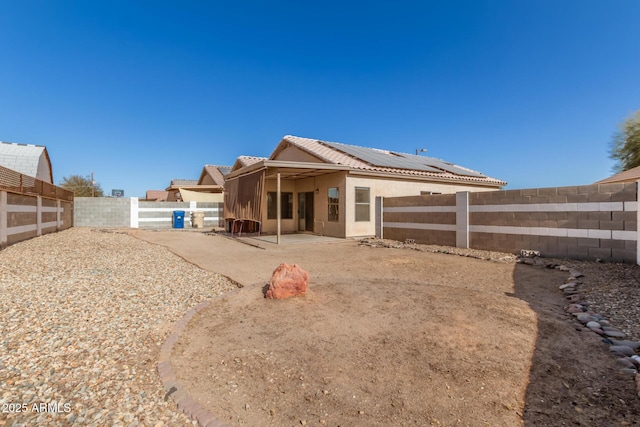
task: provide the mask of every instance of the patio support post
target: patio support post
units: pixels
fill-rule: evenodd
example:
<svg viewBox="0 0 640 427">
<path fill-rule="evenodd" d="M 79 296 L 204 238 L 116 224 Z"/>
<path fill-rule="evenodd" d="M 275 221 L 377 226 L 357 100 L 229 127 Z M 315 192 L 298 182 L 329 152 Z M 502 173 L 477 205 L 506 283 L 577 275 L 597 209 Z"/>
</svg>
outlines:
<svg viewBox="0 0 640 427">
<path fill-rule="evenodd" d="M 281 226 L 281 175 L 278 171 L 276 176 L 277 186 L 277 240 L 277 244 L 280 244 Z"/>
</svg>

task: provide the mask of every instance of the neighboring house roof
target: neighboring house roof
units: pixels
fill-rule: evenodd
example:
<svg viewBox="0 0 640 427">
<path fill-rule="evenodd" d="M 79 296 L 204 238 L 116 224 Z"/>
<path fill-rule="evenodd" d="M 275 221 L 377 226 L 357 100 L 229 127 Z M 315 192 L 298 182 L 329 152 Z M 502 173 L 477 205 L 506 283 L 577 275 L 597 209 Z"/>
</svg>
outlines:
<svg viewBox="0 0 640 427">
<path fill-rule="evenodd" d="M 22 144 L 7 142 L 0 142 L 0 165 L 28 176 L 53 184 L 53 179 L 51 163 L 46 148 L 47 147 L 28 144 Z"/>
<path fill-rule="evenodd" d="M 244 156 L 239 156 L 236 160 L 229 173 L 238 169 L 255 164 L 261 161 L 267 160 L 268 159 L 264 157 Z"/>
<path fill-rule="evenodd" d="M 605 179 L 595 182 L 595 184 L 617 183 L 628 182 L 634 182 L 640 180 L 640 166 L 633 168 L 614 175 Z"/>
<path fill-rule="evenodd" d="M 147 190 L 146 193 L 146 199 L 149 200 L 162 201 L 166 201 L 170 192 L 163 190 Z"/>
<path fill-rule="evenodd" d="M 197 182 L 198 185 L 217 185 L 221 186 L 224 185 L 224 177 L 230 172 L 231 168 L 230 166 L 225 166 L 205 165 L 203 169 L 199 179 Z"/>
<path fill-rule="evenodd" d="M 171 185 L 172 187 L 176 186 L 180 186 L 197 185 L 198 181 L 197 180 L 181 179 L 172 179 L 171 181 Z"/>
<path fill-rule="evenodd" d="M 291 146 L 297 147 L 323 162 L 338 165 L 342 165 L 359 170 L 409 176 L 430 177 L 452 181 L 460 181 L 497 186 L 505 186 L 506 182 L 498 179 L 486 176 L 476 171 L 445 161 L 429 157 L 378 149 L 357 146 L 287 135 L 280 142 L 269 158 L 271 160 L 277 159 L 279 153 Z"/>
</svg>

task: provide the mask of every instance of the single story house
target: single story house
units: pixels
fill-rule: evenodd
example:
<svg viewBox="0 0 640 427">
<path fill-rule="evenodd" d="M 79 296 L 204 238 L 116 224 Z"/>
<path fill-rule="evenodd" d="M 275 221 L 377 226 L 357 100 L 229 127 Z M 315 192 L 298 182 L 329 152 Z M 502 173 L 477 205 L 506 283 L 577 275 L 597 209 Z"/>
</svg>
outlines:
<svg viewBox="0 0 640 427">
<path fill-rule="evenodd" d="M 205 165 L 198 180 L 176 179 L 172 180 L 170 186 L 165 189 L 168 195 L 165 201 L 181 201 L 188 202 L 192 201 L 209 202 L 223 202 L 223 196 L 225 176 L 231 171 L 232 167 L 226 166 Z"/>
<path fill-rule="evenodd" d="M 306 232 L 335 237 L 356 237 L 373 236 L 376 232 L 375 199 L 379 197 L 438 194 L 462 191 L 495 191 L 506 185 L 505 181 L 486 176 L 476 171 L 441 160 L 429 157 L 292 136 L 283 137 L 268 159 L 243 156 L 236 161 L 225 182 L 224 215 L 228 230 L 238 223 L 243 223 L 243 230 L 252 230 L 270 234 Z"/>
</svg>

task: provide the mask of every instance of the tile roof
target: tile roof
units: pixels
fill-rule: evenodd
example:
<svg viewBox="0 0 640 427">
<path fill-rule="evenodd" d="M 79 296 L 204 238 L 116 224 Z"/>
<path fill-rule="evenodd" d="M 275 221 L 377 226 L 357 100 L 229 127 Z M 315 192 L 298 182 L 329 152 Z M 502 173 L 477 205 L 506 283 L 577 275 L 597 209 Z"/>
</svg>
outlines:
<svg viewBox="0 0 640 427">
<path fill-rule="evenodd" d="M 198 181 L 196 180 L 184 179 L 172 179 L 171 182 L 171 186 L 190 185 L 197 185 L 198 183 Z"/>
<path fill-rule="evenodd" d="M 605 179 L 595 182 L 595 184 L 615 183 L 620 182 L 624 182 L 635 181 L 640 180 L 640 166 L 633 168 L 614 175 Z"/>
<path fill-rule="evenodd" d="M 234 164 L 231 169 L 231 171 L 234 171 L 241 168 L 249 166 L 264 160 L 268 159 L 264 157 L 246 156 L 238 156 Z"/>
<path fill-rule="evenodd" d="M 204 178 L 206 172 L 210 176 L 215 185 L 224 185 L 224 177 L 228 174 L 231 168 L 230 166 L 205 165 L 202 172 L 199 181 L 198 179 L 198 184 L 201 184 Z"/>
<path fill-rule="evenodd" d="M 291 144 L 328 163 L 343 165 L 356 169 L 403 175 L 440 178 L 455 181 L 461 181 L 490 184 L 502 186 L 507 185 L 505 181 L 483 175 L 480 173 L 461 166 L 435 159 L 434 164 L 444 166 L 449 165 L 451 170 L 459 171 L 459 173 L 436 168 L 428 168 L 416 169 L 412 167 L 414 155 L 409 154 L 343 144 L 287 135 L 282 140 L 271 155 L 269 159 L 274 159 L 280 150 L 284 149 L 287 144 Z M 407 159 L 407 167 L 390 167 L 385 165 L 393 162 L 383 156 L 388 156 L 396 163 L 404 158 Z M 367 159 L 360 158 L 352 153 L 362 153 Z M 344 145 L 343 152 L 339 147 Z M 424 158 L 427 160 L 432 158 Z"/>
<path fill-rule="evenodd" d="M 5 142 L 0 142 L 0 165 L 18 172 L 41 180 L 46 182 L 53 183 L 53 179 L 49 157 L 45 147 L 36 145 Z"/>
</svg>

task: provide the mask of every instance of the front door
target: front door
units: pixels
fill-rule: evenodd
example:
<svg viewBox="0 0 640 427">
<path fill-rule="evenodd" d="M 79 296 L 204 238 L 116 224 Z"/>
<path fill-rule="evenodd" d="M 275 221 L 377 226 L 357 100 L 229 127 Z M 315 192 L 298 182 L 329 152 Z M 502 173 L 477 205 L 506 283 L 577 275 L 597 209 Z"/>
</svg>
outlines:
<svg viewBox="0 0 640 427">
<path fill-rule="evenodd" d="M 298 193 L 299 197 L 298 204 L 298 217 L 299 221 L 298 230 L 301 231 L 313 231 L 314 220 L 313 213 L 314 211 L 313 206 L 314 192 L 306 192 L 304 193 Z"/>
</svg>

